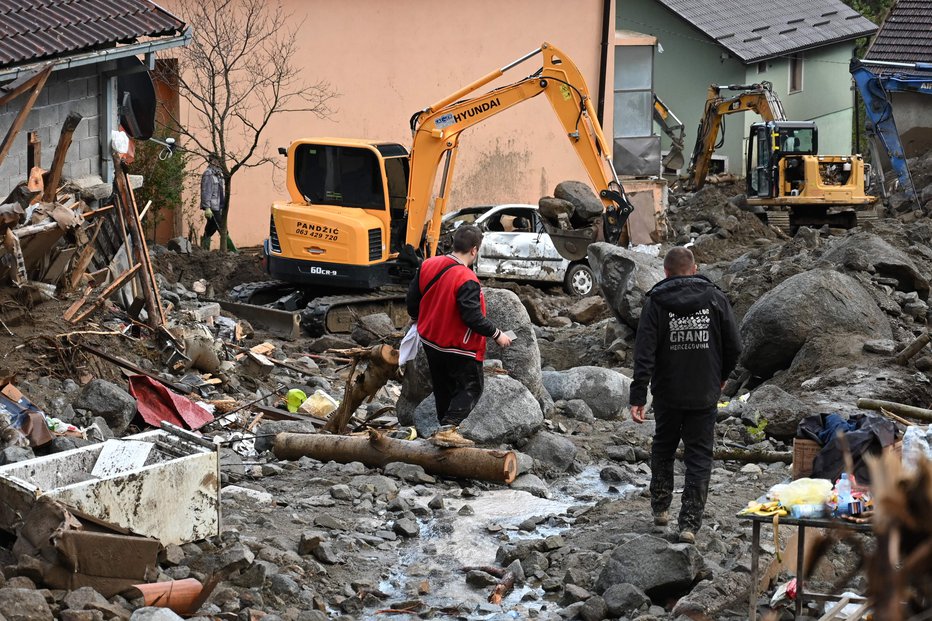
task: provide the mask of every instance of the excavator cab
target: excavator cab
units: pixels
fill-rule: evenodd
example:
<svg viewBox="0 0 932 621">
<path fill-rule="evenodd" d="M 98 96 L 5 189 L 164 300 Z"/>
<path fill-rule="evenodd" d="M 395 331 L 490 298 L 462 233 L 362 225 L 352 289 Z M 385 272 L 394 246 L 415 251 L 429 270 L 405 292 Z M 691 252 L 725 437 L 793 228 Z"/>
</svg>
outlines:
<svg viewBox="0 0 932 621">
<path fill-rule="evenodd" d="M 781 122 L 753 123 L 750 129 L 747 153 L 747 197 L 774 197 L 780 195 L 781 184 L 775 174 L 782 170 L 789 195 L 798 195 L 805 185 L 803 156 L 816 155 L 818 151 L 818 132 L 814 122 Z"/>
</svg>

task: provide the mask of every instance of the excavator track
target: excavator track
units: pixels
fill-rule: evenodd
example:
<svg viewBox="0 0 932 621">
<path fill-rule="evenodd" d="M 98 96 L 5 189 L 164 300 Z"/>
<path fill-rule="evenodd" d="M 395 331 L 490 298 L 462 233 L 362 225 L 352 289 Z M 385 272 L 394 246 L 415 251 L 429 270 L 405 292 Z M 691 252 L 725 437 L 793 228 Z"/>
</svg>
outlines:
<svg viewBox="0 0 932 621">
<path fill-rule="evenodd" d="M 825 224 L 832 228 L 847 229 L 862 225 L 868 222 L 876 222 L 880 217 L 874 208 L 833 213 L 811 218 L 812 222 L 808 223 L 804 222 L 800 223 L 797 219 L 792 217 L 790 210 L 765 210 L 765 222 L 778 228 L 788 235 L 794 235 L 800 226 L 809 226 L 813 228 L 819 228 Z"/>
<path fill-rule="evenodd" d="M 391 318 L 396 328 L 402 328 L 408 323 L 409 319 L 405 302 L 406 290 L 400 287 L 385 287 L 376 292 L 318 297 L 310 301 L 304 310 L 300 311 L 302 329 L 314 337 L 327 333 L 350 333 L 361 316 L 378 313 L 385 313 Z"/>
</svg>

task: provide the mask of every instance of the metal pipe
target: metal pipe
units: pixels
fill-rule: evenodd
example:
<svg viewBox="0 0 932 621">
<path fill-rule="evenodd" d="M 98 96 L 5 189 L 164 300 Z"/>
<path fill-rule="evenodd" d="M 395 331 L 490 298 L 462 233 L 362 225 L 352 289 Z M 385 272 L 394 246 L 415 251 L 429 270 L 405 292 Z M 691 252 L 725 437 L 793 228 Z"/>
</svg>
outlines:
<svg viewBox="0 0 932 621">
<path fill-rule="evenodd" d="M 861 64 L 870 65 L 897 67 L 917 69 L 925 71 L 932 71 L 932 63 L 910 63 L 886 61 L 866 60 L 861 60 Z"/>
</svg>

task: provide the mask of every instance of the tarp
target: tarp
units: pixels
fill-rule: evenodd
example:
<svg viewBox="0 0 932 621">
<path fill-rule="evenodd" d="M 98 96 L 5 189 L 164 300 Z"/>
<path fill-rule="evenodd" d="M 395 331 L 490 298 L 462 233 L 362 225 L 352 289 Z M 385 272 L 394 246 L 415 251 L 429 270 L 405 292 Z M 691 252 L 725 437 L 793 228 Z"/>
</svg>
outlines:
<svg viewBox="0 0 932 621">
<path fill-rule="evenodd" d="M 137 401 L 137 408 L 140 415 L 146 423 L 156 428 L 160 428 L 162 421 L 166 421 L 177 426 L 195 430 L 214 420 L 210 412 L 185 397 L 171 391 L 161 383 L 143 375 L 134 375 L 129 378 L 129 392 Z"/>
</svg>

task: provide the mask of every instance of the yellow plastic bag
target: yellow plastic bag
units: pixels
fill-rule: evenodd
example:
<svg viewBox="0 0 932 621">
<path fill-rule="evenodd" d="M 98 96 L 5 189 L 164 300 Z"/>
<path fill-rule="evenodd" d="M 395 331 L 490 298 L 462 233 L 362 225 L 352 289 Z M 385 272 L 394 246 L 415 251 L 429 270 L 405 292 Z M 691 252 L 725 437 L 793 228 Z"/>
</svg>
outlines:
<svg viewBox="0 0 932 621">
<path fill-rule="evenodd" d="M 290 389 L 286 395 L 286 402 L 287 410 L 292 413 L 297 412 L 302 403 L 307 400 L 307 396 L 304 391 L 297 389 Z"/>
<path fill-rule="evenodd" d="M 782 506 L 788 508 L 798 505 L 814 505 L 825 504 L 831 500 L 833 486 L 830 480 L 823 479 L 802 478 L 787 484 L 779 484 L 772 487 L 767 496 L 774 500 L 778 500 Z"/>
</svg>

